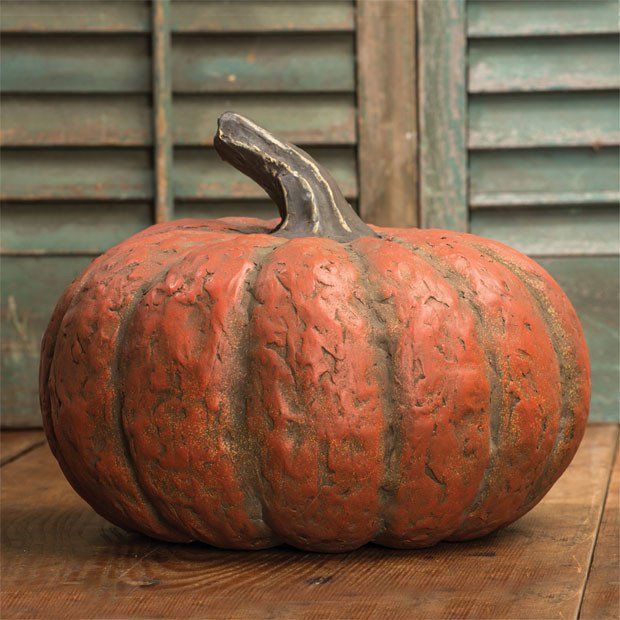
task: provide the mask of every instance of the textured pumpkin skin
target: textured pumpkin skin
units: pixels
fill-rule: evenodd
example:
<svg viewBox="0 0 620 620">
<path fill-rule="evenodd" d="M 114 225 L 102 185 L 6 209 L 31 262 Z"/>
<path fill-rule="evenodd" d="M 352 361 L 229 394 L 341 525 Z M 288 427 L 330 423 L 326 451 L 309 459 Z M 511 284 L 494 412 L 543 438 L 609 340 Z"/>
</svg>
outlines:
<svg viewBox="0 0 620 620">
<path fill-rule="evenodd" d="M 43 341 L 40 380 L 41 405 L 47 438 L 67 478 L 79 494 L 113 524 L 169 541 L 200 540 L 219 547 L 257 550 L 285 542 L 308 551 L 345 551 L 372 541 L 391 547 L 412 548 L 481 536 L 516 520 L 538 502 L 570 463 L 584 433 L 591 387 L 587 351 L 579 322 L 563 291 L 539 265 L 504 245 L 470 235 L 438 230 L 374 229 L 380 237 L 363 237 L 346 244 L 315 236 L 288 240 L 267 234 L 275 223 L 251 219 L 229 218 L 209 221 L 185 220 L 151 227 L 102 255 L 68 288 L 58 304 Z"/>
</svg>

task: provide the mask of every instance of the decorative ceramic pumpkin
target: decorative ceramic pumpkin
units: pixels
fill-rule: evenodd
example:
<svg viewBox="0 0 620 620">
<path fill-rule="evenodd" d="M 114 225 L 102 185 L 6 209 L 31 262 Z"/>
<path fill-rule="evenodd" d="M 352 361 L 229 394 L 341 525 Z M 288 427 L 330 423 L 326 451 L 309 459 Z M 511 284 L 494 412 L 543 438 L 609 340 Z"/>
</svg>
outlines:
<svg viewBox="0 0 620 620">
<path fill-rule="evenodd" d="M 226 113 L 220 119 L 215 145 L 222 157 L 261 185 L 280 208 L 281 223 L 253 219 L 181 220 L 151 227 L 103 254 L 69 287 L 57 305 L 43 342 L 40 381 L 41 406 L 48 440 L 69 482 L 101 515 L 121 527 L 169 541 L 199 540 L 221 548 L 256 549 L 286 543 L 303 549 L 334 552 L 353 549 L 370 541 L 397 548 L 425 547 L 442 540 L 464 540 L 481 536 L 518 519 L 539 501 L 569 464 L 583 435 L 588 411 L 590 385 L 587 352 L 579 322 L 562 290 L 538 264 L 500 243 L 452 231 L 374 228 L 361 222 L 328 173 L 300 149 L 282 142 L 240 115 Z"/>
</svg>

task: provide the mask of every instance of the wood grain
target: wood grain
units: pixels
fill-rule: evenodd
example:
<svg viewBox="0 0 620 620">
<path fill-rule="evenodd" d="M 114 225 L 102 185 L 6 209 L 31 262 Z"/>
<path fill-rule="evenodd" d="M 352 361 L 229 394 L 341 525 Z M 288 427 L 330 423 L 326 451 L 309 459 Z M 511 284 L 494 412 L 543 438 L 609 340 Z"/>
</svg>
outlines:
<svg viewBox="0 0 620 620">
<path fill-rule="evenodd" d="M 6 149 L 3 154 L 3 180 L 0 196 L 5 201 L 86 201 L 93 200 L 139 201 L 153 198 L 153 174 L 150 153 L 145 149 L 92 149 L 80 148 L 34 149 Z M 180 199 L 214 199 L 265 198 L 265 193 L 258 185 L 220 160 L 214 149 L 194 148 L 178 148 L 174 154 L 175 162 L 173 177 L 175 196 Z M 356 152 L 353 147 L 312 147 L 307 151 L 331 172 L 347 198 L 355 198 L 357 194 Z M 37 175 L 33 176 L 32 169 L 37 169 Z"/>
<path fill-rule="evenodd" d="M 552 205 L 573 204 L 577 205 L 606 203 L 616 205 L 620 197 L 620 155 L 617 148 L 606 147 L 597 149 L 585 148 L 563 149 L 527 149 L 494 151 L 490 150 L 471 152 L 469 157 L 470 163 L 470 205 L 475 208 L 509 205 Z"/>
<path fill-rule="evenodd" d="M 617 89 L 620 83 L 618 68 L 619 42 L 617 36 L 596 35 L 575 37 L 525 38 L 516 45 L 509 39 L 471 39 L 469 45 L 468 91 L 474 93 L 489 92 L 523 92 L 561 90 L 594 90 Z"/>
<path fill-rule="evenodd" d="M 304 553 L 285 548 L 253 553 L 222 552 L 205 546 L 161 544 L 119 530 L 99 518 L 67 486 L 47 447 L 41 447 L 4 467 L 2 480 L 2 550 L 3 618 L 115 617 L 304 618 L 406 618 L 415 617 L 454 618 L 575 617 L 588 571 L 618 432 L 614 425 L 588 427 L 583 444 L 569 469 L 539 506 L 515 524 L 500 533 L 469 543 L 452 543 L 421 551 L 392 551 L 371 545 L 353 553 L 332 555 Z"/>
<path fill-rule="evenodd" d="M 351 33 L 327 33 L 311 35 L 232 35 L 224 37 L 196 37 L 184 34 L 173 42 L 171 56 L 174 92 L 194 93 L 285 92 L 353 92 L 355 87 L 354 62 L 354 39 Z M 2 37 L 1 83 L 3 93 L 147 93 L 151 91 L 150 40 L 145 35 L 83 36 L 62 35 L 42 37 L 7 34 Z"/>
<path fill-rule="evenodd" d="M 14 460 L 28 451 L 44 443 L 44 436 L 42 431 L 36 430 L 27 431 L 23 430 L 5 431 L 0 432 L 0 465 L 4 465 Z"/>
<path fill-rule="evenodd" d="M 176 0 L 172 5 L 172 26 L 174 32 L 211 33 L 229 33 L 252 32 L 260 33 L 281 32 L 346 32 L 354 30 L 354 5 L 352 0 L 287 0 L 275 2 L 271 0 L 257 0 L 204 2 L 204 0 Z"/>
<path fill-rule="evenodd" d="M 67 253 L 98 254 L 152 224 L 152 205 L 146 202 L 118 203 L 103 204 L 79 201 L 75 203 L 13 202 L 2 203 L 2 238 L 1 251 L 5 254 L 27 254 L 41 255 L 47 253 Z"/>
<path fill-rule="evenodd" d="M 566 207 L 552 206 L 511 209 L 490 209 L 471 211 L 471 231 L 481 236 L 498 240 L 527 254 L 539 256 L 598 255 L 602 254 L 615 255 L 619 254 L 620 219 L 617 207 L 610 205 L 591 205 L 584 207 Z"/>
<path fill-rule="evenodd" d="M 417 4 L 419 92 L 418 96 L 419 114 L 420 220 L 423 227 L 467 230 L 468 222 L 467 187 L 466 106 L 466 58 L 465 3 L 461 0 L 449 2 L 438 2 L 434 0 L 419 0 Z"/>
<path fill-rule="evenodd" d="M 619 573 L 620 559 L 620 460 L 617 448 L 614 468 L 612 473 L 601 524 L 598 535 L 597 542 L 581 608 L 580 617 L 586 620 L 617 620 L 620 607 L 620 577 Z"/>
<path fill-rule="evenodd" d="M 468 145 L 470 149 L 494 149 L 544 147 L 575 147 L 586 146 L 596 149 L 608 145 L 620 144 L 620 103 L 616 92 L 593 92 L 551 93 L 527 93 L 473 95 L 469 98 L 468 118 L 469 122 Z"/>
<path fill-rule="evenodd" d="M 173 171 L 173 132 L 172 99 L 171 48 L 170 15 L 170 0 L 159 0 L 152 3 L 152 85 L 153 109 L 152 114 L 154 167 L 154 205 L 155 223 L 165 222 L 174 218 L 174 192 L 172 183 Z"/>
<path fill-rule="evenodd" d="M 618 6 L 616 0 L 590 0 L 586 2 L 575 2 L 571 0 L 512 0 L 508 2 L 504 0 L 468 0 L 467 7 L 468 36 L 473 37 L 506 37 L 561 36 L 583 34 L 614 34 L 617 30 L 617 20 Z"/>
<path fill-rule="evenodd" d="M 353 31 L 353 3 L 349 0 L 280 1 L 276 3 L 268 0 L 245 0 L 241 2 L 206 2 L 202 0 L 176 0 L 172 5 L 172 27 L 175 32 L 210 33 L 253 32 L 292 32 Z M 148 2 L 138 0 L 90 0 L 76 1 L 54 0 L 53 4 L 48 0 L 3 0 L 3 8 L 0 20 L 0 28 L 3 32 L 54 33 L 83 32 L 108 34 L 113 33 L 136 33 L 149 32 L 150 26 L 149 21 Z"/>
<path fill-rule="evenodd" d="M 4 95 L 0 110 L 0 140 L 3 146 L 147 146 L 152 145 L 152 130 L 150 120 L 151 105 L 147 95 Z M 213 94 L 206 98 L 202 95 L 175 95 L 173 109 L 173 129 L 175 144 L 185 146 L 212 146 L 218 116 L 225 110 L 234 110 L 266 127 L 283 139 L 301 145 L 354 145 L 356 141 L 356 107 L 354 94 L 240 94 L 223 95 Z"/>
<path fill-rule="evenodd" d="M 415 45 L 415 3 L 408 0 L 388 0 L 381 2 L 362 0 L 357 3 L 357 66 L 358 72 L 359 136 L 358 159 L 360 186 L 360 213 L 366 222 L 384 226 L 414 226 L 418 223 L 417 200 L 417 145 Z"/>
</svg>

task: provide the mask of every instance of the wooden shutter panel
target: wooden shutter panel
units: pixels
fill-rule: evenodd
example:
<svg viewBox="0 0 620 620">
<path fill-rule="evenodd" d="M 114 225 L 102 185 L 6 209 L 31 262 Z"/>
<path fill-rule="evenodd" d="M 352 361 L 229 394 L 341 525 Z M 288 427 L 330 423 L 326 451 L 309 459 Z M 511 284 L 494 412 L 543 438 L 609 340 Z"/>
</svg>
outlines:
<svg viewBox="0 0 620 620">
<path fill-rule="evenodd" d="M 466 230 L 504 242 L 533 256 L 554 275 L 569 295 L 583 323 L 589 345 L 593 372 L 592 419 L 618 419 L 618 263 L 620 178 L 619 173 L 620 116 L 617 0 L 510 0 L 418 0 L 418 24 L 420 92 L 420 148 L 421 218 L 424 225 Z"/>
<path fill-rule="evenodd" d="M 470 225 L 472 232 L 503 241 L 534 256 L 556 277 L 569 294 L 581 318 L 588 338 L 593 370 L 592 419 L 615 419 L 618 414 L 618 266 L 620 178 L 620 112 L 618 90 L 620 75 L 617 10 L 617 0 L 513 2 L 467 0 L 468 57 L 468 121 Z"/>
<path fill-rule="evenodd" d="M 354 205 L 358 198 L 355 42 L 355 7 L 353 1 L 216 1 L 61 1 L 23 2 L 7 0 L 2 7 L 1 135 L 2 149 L 2 422 L 9 426 L 38 426 L 37 371 L 40 339 L 55 302 L 63 288 L 99 253 L 157 220 L 179 217 L 216 217 L 247 214 L 271 217 L 277 212 L 260 188 L 219 160 L 211 145 L 217 117 L 226 108 L 246 114 L 289 140 L 299 143 L 330 169 Z"/>
</svg>

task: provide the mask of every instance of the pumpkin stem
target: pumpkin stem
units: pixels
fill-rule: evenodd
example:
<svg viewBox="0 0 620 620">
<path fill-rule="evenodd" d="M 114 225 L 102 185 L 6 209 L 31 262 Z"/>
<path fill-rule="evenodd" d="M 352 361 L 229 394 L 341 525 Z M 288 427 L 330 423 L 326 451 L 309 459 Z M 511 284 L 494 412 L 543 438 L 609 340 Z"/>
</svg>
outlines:
<svg viewBox="0 0 620 620">
<path fill-rule="evenodd" d="M 220 157 L 251 178 L 262 187 L 277 205 L 282 221 L 273 231 L 274 235 L 290 238 L 314 236 L 327 237 L 340 242 L 347 242 L 360 237 L 377 236 L 358 216 L 345 199 L 336 183 L 328 172 L 305 152 L 293 145 L 280 140 L 248 119 L 233 112 L 226 112 L 218 119 L 218 129 L 214 139 L 214 145 Z"/>
</svg>

